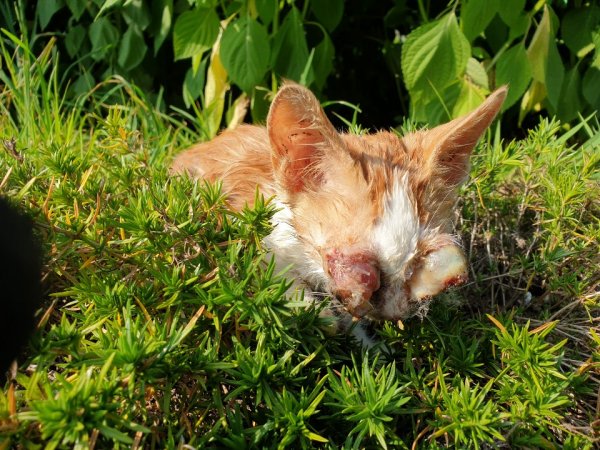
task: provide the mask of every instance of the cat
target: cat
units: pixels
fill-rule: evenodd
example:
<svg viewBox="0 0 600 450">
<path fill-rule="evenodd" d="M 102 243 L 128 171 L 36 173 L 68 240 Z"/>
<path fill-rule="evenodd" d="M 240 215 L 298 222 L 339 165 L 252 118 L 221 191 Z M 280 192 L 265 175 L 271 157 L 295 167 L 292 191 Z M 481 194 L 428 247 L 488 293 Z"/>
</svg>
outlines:
<svg viewBox="0 0 600 450">
<path fill-rule="evenodd" d="M 197 144 L 176 156 L 171 167 L 172 172 L 210 181 L 221 181 L 230 206 L 236 210 L 254 203 L 256 188 L 266 197 L 273 197 L 280 210 L 272 217 L 273 231 L 264 241 L 280 267 L 293 267 L 289 273 L 308 298 L 331 297 L 334 314 L 341 318 L 342 327 L 361 319 L 398 321 L 413 316 L 426 314 L 431 298 L 449 287 L 463 283 L 467 278 L 467 262 L 456 235 L 452 233 L 452 217 L 458 189 L 468 176 L 470 155 L 476 143 L 498 113 L 506 96 L 507 87 L 499 88 L 471 113 L 429 130 L 413 132 L 402 137 L 394 132 L 383 131 L 362 135 L 338 133 L 326 116 L 315 95 L 303 86 L 286 81 L 275 97 L 269 111 L 266 126 L 244 125 L 225 131 L 209 142 Z M 365 345 L 371 342 L 363 335 L 356 335 Z"/>
</svg>

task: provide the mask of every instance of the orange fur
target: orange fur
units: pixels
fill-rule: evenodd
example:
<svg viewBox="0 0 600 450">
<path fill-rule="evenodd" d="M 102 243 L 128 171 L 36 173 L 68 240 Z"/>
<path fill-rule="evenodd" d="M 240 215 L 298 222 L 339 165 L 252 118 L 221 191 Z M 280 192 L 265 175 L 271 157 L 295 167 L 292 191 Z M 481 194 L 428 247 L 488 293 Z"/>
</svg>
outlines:
<svg viewBox="0 0 600 450">
<path fill-rule="evenodd" d="M 447 286 L 465 278 L 460 270 L 459 251 L 437 251 L 442 248 L 456 245 L 457 238 L 451 235 L 451 219 L 458 188 L 468 174 L 470 154 L 477 141 L 498 112 L 506 95 L 506 88 L 497 89 L 476 111 L 430 130 L 420 131 L 401 137 L 391 131 L 360 135 L 338 133 L 327 118 L 315 96 L 300 85 L 288 83 L 277 93 L 270 110 L 266 127 L 245 125 L 224 132 L 209 142 L 199 144 L 178 155 L 172 164 L 172 171 L 211 181 L 221 180 L 232 208 L 237 209 L 253 204 L 257 187 L 267 197 L 275 197 L 286 210 L 274 219 L 275 230 L 267 241 L 276 257 L 299 266 L 294 274 L 312 291 L 334 295 L 349 312 L 358 317 L 396 320 L 411 314 L 424 312 L 428 299 L 414 297 L 410 292 L 434 292 L 422 287 L 413 289 L 411 279 L 432 280 L 438 270 L 432 263 L 440 264 L 440 279 L 431 281 L 434 285 Z M 426 265 L 427 276 L 414 276 Z M 444 258 L 455 258 L 446 267 Z"/>
</svg>

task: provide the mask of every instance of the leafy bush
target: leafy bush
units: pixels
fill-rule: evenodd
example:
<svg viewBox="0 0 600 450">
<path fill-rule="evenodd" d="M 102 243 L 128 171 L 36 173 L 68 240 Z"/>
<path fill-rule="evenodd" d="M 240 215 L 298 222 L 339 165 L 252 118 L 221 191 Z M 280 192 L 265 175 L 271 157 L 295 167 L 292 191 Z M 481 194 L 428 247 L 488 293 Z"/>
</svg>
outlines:
<svg viewBox="0 0 600 450">
<path fill-rule="evenodd" d="M 268 232 L 273 206 L 260 200 L 255 209 L 236 214 L 226 209 L 218 187 L 167 176 L 166 168 L 173 153 L 199 139 L 176 117 L 168 117 L 152 106 L 137 89 L 124 81 L 106 83 L 114 102 L 109 104 L 101 89 L 72 106 L 61 90 L 51 40 L 36 58 L 25 39 L 3 33 L 0 103 L 0 138 L 18 153 L 0 152 L 0 191 L 31 211 L 48 255 L 43 276 L 47 296 L 31 351 L 0 393 L 0 447 L 147 448 L 287 448 L 437 448 L 441 447 L 592 448 L 598 441 L 595 410 L 599 364 L 597 272 L 599 123 L 582 122 L 577 127 L 590 138 L 580 147 L 568 147 L 569 134 L 561 134 L 558 122 L 543 121 L 525 140 L 502 143 L 498 134 L 481 145 L 474 160 L 473 181 L 465 188 L 462 226 L 474 269 L 473 282 L 437 303 L 426 321 L 379 325 L 375 330 L 388 349 L 376 356 L 364 352 L 345 336 L 325 336 L 318 309 L 282 296 L 290 283 L 276 274 L 264 256 L 259 240 Z M 452 306 L 455 298 L 464 297 L 467 308 Z"/>
<path fill-rule="evenodd" d="M 527 113 L 544 108 L 564 122 L 569 122 L 584 114 L 600 109 L 600 105 L 597 86 L 600 82 L 600 7 L 593 2 L 579 2 L 571 6 L 558 4 L 559 17 L 548 2 L 538 2 L 528 11 L 525 0 L 504 1 L 494 0 L 489 1 L 469 0 L 455 3 L 450 11 L 412 31 L 402 45 L 402 71 L 407 89 L 410 93 L 412 116 L 418 120 L 430 123 L 438 123 L 465 113 L 480 104 L 493 87 L 508 84 L 509 92 L 503 108 L 507 109 L 521 100 L 519 107 L 519 123 Z M 456 7 L 460 7 L 460 19 L 456 13 Z"/>
<path fill-rule="evenodd" d="M 504 109 L 510 109 L 508 130 L 543 109 L 566 124 L 600 109 L 600 97 L 596 87 L 600 82 L 600 7 L 589 1 L 566 2 L 511 0 L 458 0 L 447 3 L 419 1 L 414 7 L 404 0 L 396 0 L 388 5 L 366 0 L 290 1 L 264 0 L 241 1 L 187 0 L 163 0 L 148 2 L 137 0 L 47 0 L 32 2 L 17 2 L 18 9 L 3 3 L 4 27 L 18 36 L 20 22 L 34 37 L 41 31 L 57 36 L 65 81 L 74 97 L 89 92 L 99 82 L 118 74 L 153 95 L 154 102 L 179 107 L 193 108 L 203 131 L 212 137 L 223 124 L 241 121 L 249 108 L 254 121 L 264 120 L 271 92 L 275 91 L 282 76 L 309 85 L 325 98 L 359 101 L 367 116 L 377 115 L 373 127 L 392 126 L 401 114 L 423 123 L 436 124 L 476 107 L 492 89 L 506 83 L 511 87 Z M 528 119 L 527 126 L 538 121 Z"/>
</svg>

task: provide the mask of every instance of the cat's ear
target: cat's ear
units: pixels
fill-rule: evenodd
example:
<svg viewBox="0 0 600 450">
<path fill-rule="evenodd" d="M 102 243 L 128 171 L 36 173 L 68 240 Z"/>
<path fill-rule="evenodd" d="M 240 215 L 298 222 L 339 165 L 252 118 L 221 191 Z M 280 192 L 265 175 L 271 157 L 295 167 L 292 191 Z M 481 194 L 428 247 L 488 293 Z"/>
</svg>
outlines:
<svg viewBox="0 0 600 450">
<path fill-rule="evenodd" d="M 326 116 L 318 100 L 311 91 L 297 84 L 289 83 L 283 86 L 276 96 L 270 108 L 267 123 L 268 133 L 272 149 L 272 160 L 274 172 L 278 180 L 289 193 L 298 193 L 310 187 L 316 187 L 323 179 L 322 167 L 320 163 L 325 153 L 342 145 L 341 139 L 333 126 Z"/>
<path fill-rule="evenodd" d="M 507 87 L 503 86 L 492 93 L 480 106 L 470 113 L 425 132 L 422 143 L 425 154 L 425 158 L 433 176 L 441 177 L 446 184 L 455 186 L 464 182 L 468 175 L 469 169 L 469 158 L 477 142 L 499 112 L 507 93 Z"/>
</svg>

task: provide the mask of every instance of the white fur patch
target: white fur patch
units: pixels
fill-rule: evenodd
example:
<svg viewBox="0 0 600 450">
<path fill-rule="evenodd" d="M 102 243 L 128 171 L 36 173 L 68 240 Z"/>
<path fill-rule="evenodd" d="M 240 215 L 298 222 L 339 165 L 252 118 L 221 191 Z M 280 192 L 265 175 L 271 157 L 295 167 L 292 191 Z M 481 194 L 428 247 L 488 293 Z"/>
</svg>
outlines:
<svg viewBox="0 0 600 450">
<path fill-rule="evenodd" d="M 409 194 L 407 174 L 396 176 L 392 189 L 388 192 L 384 201 L 384 207 L 383 214 L 375 224 L 372 235 L 372 241 L 376 252 L 380 258 L 381 269 L 391 280 L 396 281 L 404 279 L 406 265 L 415 254 L 418 242 L 420 226 L 416 208 Z"/>
<path fill-rule="evenodd" d="M 273 226 L 273 230 L 270 235 L 265 238 L 264 242 L 271 253 L 275 255 L 277 268 L 279 272 L 291 266 L 291 270 L 288 273 L 288 278 L 292 278 L 297 281 L 297 287 L 303 287 L 299 282 L 304 281 L 310 286 L 315 286 L 322 285 L 327 279 L 320 261 L 314 259 L 314 255 L 308 255 L 306 246 L 299 239 L 297 233 L 292 224 L 292 213 L 289 207 L 283 203 L 276 201 L 276 205 L 279 210 L 274 215 L 271 221 Z"/>
</svg>

